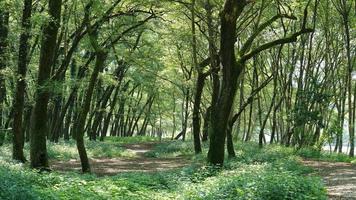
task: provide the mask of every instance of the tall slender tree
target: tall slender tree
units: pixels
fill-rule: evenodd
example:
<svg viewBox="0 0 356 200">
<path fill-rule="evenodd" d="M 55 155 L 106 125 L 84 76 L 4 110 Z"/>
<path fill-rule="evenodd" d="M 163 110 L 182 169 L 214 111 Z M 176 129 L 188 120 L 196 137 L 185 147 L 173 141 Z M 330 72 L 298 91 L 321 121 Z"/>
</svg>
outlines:
<svg viewBox="0 0 356 200">
<path fill-rule="evenodd" d="M 24 7 L 22 17 L 22 31 L 20 37 L 19 53 L 18 60 L 17 77 L 17 81 L 14 101 L 13 108 L 14 112 L 13 127 L 13 159 L 18 160 L 22 162 L 26 162 L 23 151 L 24 141 L 24 133 L 22 125 L 23 112 L 24 108 L 25 95 L 26 85 L 26 77 L 28 58 L 28 51 L 31 27 L 32 0 L 24 0 Z"/>
<path fill-rule="evenodd" d="M 6 5 L 0 5 L 0 145 L 2 144 L 5 136 L 5 132 L 3 125 L 5 117 L 4 116 L 4 105 L 6 98 L 6 94 L 5 75 L 5 69 L 7 65 L 8 60 L 7 57 L 8 37 L 9 29 L 8 31 L 9 21 L 9 13 L 6 8 Z"/>
<path fill-rule="evenodd" d="M 49 95 L 50 79 L 51 69 L 54 63 L 54 59 L 57 42 L 57 36 L 60 25 L 61 12 L 62 0 L 49 0 L 48 5 L 49 20 L 47 24 L 44 25 L 42 36 L 40 55 L 38 76 L 37 85 L 35 96 L 35 103 L 32 114 L 31 119 L 30 142 L 30 153 L 31 167 L 36 168 L 48 168 L 48 159 L 46 143 L 46 138 L 48 131 L 48 118 L 47 111 L 48 107 Z"/>
</svg>

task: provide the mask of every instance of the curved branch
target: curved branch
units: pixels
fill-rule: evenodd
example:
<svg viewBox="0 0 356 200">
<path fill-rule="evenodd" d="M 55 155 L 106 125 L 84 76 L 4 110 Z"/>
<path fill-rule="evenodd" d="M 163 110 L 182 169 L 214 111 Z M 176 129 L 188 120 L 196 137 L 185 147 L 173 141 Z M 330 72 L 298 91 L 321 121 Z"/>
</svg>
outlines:
<svg viewBox="0 0 356 200">
<path fill-rule="evenodd" d="M 260 86 L 252 91 L 251 94 L 244 103 L 236 114 L 234 114 L 234 115 L 229 122 L 229 126 L 233 126 L 233 124 L 234 124 L 245 109 L 254 99 L 254 96 L 257 94 L 269 84 L 273 79 L 273 75 L 269 77 L 268 77 Z"/>
<path fill-rule="evenodd" d="M 290 19 L 292 20 L 296 20 L 298 19 L 294 16 L 289 15 L 285 14 L 280 14 L 273 16 L 273 17 L 264 23 L 259 26 L 255 31 L 248 39 L 244 44 L 241 49 L 240 51 L 241 55 L 243 55 L 250 49 L 253 42 L 258 35 L 269 26 L 274 22 L 279 19 L 284 18 Z"/>
<path fill-rule="evenodd" d="M 239 61 L 243 63 L 250 59 L 261 52 L 262 51 L 269 49 L 275 46 L 289 43 L 296 42 L 298 37 L 303 34 L 314 32 L 314 29 L 312 29 L 306 28 L 308 29 L 303 29 L 287 37 L 263 44 L 246 54 L 240 57 Z"/>
</svg>

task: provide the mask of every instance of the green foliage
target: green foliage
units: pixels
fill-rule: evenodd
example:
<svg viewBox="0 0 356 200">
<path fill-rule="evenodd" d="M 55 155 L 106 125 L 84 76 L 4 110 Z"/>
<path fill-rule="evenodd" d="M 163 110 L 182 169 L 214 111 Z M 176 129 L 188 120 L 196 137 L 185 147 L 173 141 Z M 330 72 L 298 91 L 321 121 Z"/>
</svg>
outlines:
<svg viewBox="0 0 356 200">
<path fill-rule="evenodd" d="M 295 151 L 291 148 L 287 148 L 273 145 L 260 149 L 257 144 L 251 143 L 240 143 L 236 145 L 237 158 L 228 161 L 223 169 L 207 166 L 197 166 L 189 168 L 180 178 L 189 177 L 183 188 L 187 191 L 181 195 L 182 199 L 276 199 L 326 199 L 326 194 L 320 179 L 315 177 L 304 176 L 312 171 L 310 168 L 301 165 L 299 158 L 295 155 Z"/>
<path fill-rule="evenodd" d="M 91 157 L 104 157 L 108 158 L 119 157 L 133 157 L 134 155 L 133 153 L 129 151 L 124 148 L 119 144 L 117 144 L 110 142 L 104 142 L 88 141 L 87 140 L 86 145 L 88 152 L 88 156 Z M 50 143 L 48 146 L 48 155 L 50 159 L 57 159 L 66 160 L 75 159 L 79 159 L 76 145 L 75 141 L 65 142 L 61 141 L 63 142 L 57 143 Z"/>
<path fill-rule="evenodd" d="M 283 147 L 276 145 L 271 145 L 264 148 L 260 149 L 256 143 L 238 143 L 236 146 L 237 158 L 228 161 L 223 169 L 211 166 L 195 164 L 185 169 L 177 175 L 178 185 L 184 193 L 178 194 L 178 199 L 326 199 L 325 191 L 319 178 L 303 176 L 313 171 L 312 169 L 301 165 L 299 157 L 295 155 L 295 149 Z M 158 145 L 153 151 L 146 154 L 147 156 L 162 157 L 177 155 L 193 155 L 193 144 L 189 142 L 174 141 Z"/>
<path fill-rule="evenodd" d="M 93 199 L 97 200 L 106 199 L 155 199 L 159 200 L 168 199 L 261 199 L 326 199 L 325 190 L 319 178 L 306 176 L 311 170 L 301 164 L 293 149 L 273 145 L 260 149 L 256 143 L 238 143 L 236 147 L 237 157 L 228 161 L 223 168 L 206 165 L 198 155 L 196 162 L 182 169 L 157 173 L 142 173 L 138 172 L 124 173 L 109 177 L 97 177 L 93 175 L 85 175 L 74 173 L 59 173 L 55 172 L 38 174 L 38 172 L 30 170 L 25 166 L 20 164 L 15 164 L 10 161 L 5 161 L 3 156 L 0 159 L 0 199 L 27 199 L 31 200 L 44 199 L 48 200 L 55 199 L 77 200 L 84 199 Z M 176 155 L 194 155 L 191 141 L 186 142 L 178 141 L 170 141 L 157 145 L 150 154 L 159 157 L 164 157 Z M 107 142 L 87 142 L 88 149 L 92 154 L 104 156 L 103 151 L 112 151 L 108 148 L 121 149 L 120 145 L 137 141 L 152 141 L 148 138 L 124 139 L 108 138 Z M 49 145 L 52 150 L 51 156 L 65 152 L 71 157 L 70 150 L 72 143 L 62 143 Z M 102 149 L 93 154 L 93 149 Z M 2 152 L 8 152 L 2 146 Z M 5 145 L 7 149 L 11 145 Z M 66 159 L 62 155 L 61 159 Z"/>
<path fill-rule="evenodd" d="M 134 174 L 124 177 L 98 178 L 94 176 L 88 175 L 71 174 L 63 175 L 55 173 L 50 174 L 46 173 L 38 176 L 37 172 L 26 170 L 15 169 L 12 167 L 0 167 L 0 176 L 2 180 L 7 180 L 0 183 L 0 199 L 26 199 L 30 200 L 45 199 L 69 199 L 73 200 L 86 199 L 109 199 L 113 197 L 120 199 L 148 199 L 149 192 L 146 193 L 150 188 L 159 187 L 159 176 L 155 176 L 140 174 Z"/>
<path fill-rule="evenodd" d="M 6 165 L 2 162 L 0 164 L 0 199 L 5 200 L 27 199 L 31 200 L 38 199 L 39 194 L 38 193 L 33 191 L 34 189 L 31 182 L 32 182 L 30 177 L 28 176 L 32 173 L 26 170 L 25 171 L 21 170 L 21 166 L 17 165 L 13 165 L 12 168 L 16 168 L 16 170 L 9 170 L 10 166 Z"/>
<path fill-rule="evenodd" d="M 253 166 L 245 166 L 239 169 L 240 172 L 236 172 L 228 178 L 219 180 L 219 184 L 223 187 L 218 188 L 216 192 L 208 195 L 206 199 L 257 199 L 266 200 L 271 199 L 275 200 L 284 199 L 326 199 L 325 192 L 321 189 L 322 187 L 319 179 L 313 178 L 302 178 L 291 172 L 271 168 L 267 165 L 257 165 Z"/>
<path fill-rule="evenodd" d="M 153 150 L 146 153 L 144 154 L 148 157 L 167 157 L 186 156 L 193 155 L 194 149 L 193 142 L 191 141 L 184 142 L 179 140 L 175 141 L 170 141 L 161 143 L 155 146 Z"/>
<path fill-rule="evenodd" d="M 138 137 L 107 137 L 104 142 L 90 141 L 89 139 L 86 143 L 87 148 L 89 157 L 104 157 L 108 158 L 121 157 L 133 157 L 136 155 L 129 150 L 126 150 L 121 144 L 128 144 L 144 142 L 150 142 L 157 141 L 157 138 L 150 137 L 144 136 L 140 136 Z M 62 142 L 57 144 L 55 143 L 50 144 L 48 150 L 49 158 L 56 159 L 66 159 L 66 160 L 78 158 L 78 154 L 75 141 L 71 141 L 69 142 Z"/>
<path fill-rule="evenodd" d="M 121 140 L 121 142 L 114 142 L 109 140 L 104 142 L 90 141 L 86 141 L 86 145 L 87 151 L 89 157 L 97 157 L 95 158 L 102 157 L 108 158 L 121 157 L 133 157 L 136 155 L 129 150 L 127 150 L 120 145 L 126 143 L 133 143 L 136 141 L 147 141 L 149 138 L 138 138 L 136 139 L 117 139 L 118 141 Z M 64 160 L 79 159 L 79 157 L 75 141 L 71 140 L 72 141 L 61 141 L 58 143 L 54 143 L 50 142 L 47 146 L 47 150 L 49 159 Z M 6 158 L 6 160 L 11 160 L 12 145 L 7 143 L 0 147 L 0 152 L 2 156 Z M 29 146 L 30 145 L 26 144 L 24 150 L 25 155 L 29 155 Z"/>
<path fill-rule="evenodd" d="M 146 136 L 137 136 L 133 137 L 106 137 L 104 141 L 118 144 L 129 144 L 138 143 L 149 142 L 153 142 L 158 141 L 158 138 L 154 137 Z"/>
<path fill-rule="evenodd" d="M 343 153 L 337 153 L 333 152 L 321 151 L 317 149 L 310 147 L 305 147 L 307 148 L 302 148 L 297 151 L 297 154 L 302 157 L 310 159 L 320 160 L 320 161 L 339 162 L 345 162 L 352 163 L 356 162 L 356 158 L 352 158 L 347 155 Z"/>
<path fill-rule="evenodd" d="M 236 159 L 241 162 L 250 163 L 257 162 L 261 163 L 268 162 L 273 162 L 279 159 L 282 159 L 288 157 L 293 154 L 293 150 L 292 148 L 288 148 L 276 145 L 271 145 L 267 146 L 262 149 L 258 147 L 258 144 L 251 142 L 249 143 L 237 143 L 236 146 L 237 146 L 236 153 Z"/>
</svg>

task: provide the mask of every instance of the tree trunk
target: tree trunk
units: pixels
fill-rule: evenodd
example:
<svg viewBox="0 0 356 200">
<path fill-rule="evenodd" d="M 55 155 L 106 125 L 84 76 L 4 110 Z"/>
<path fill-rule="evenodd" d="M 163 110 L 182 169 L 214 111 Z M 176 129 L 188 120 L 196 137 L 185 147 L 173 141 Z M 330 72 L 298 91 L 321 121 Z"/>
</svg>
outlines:
<svg viewBox="0 0 356 200">
<path fill-rule="evenodd" d="M 352 75 L 353 69 L 352 65 L 351 48 L 350 28 L 349 23 L 349 19 L 350 11 L 348 10 L 348 6 L 346 0 L 342 0 L 342 9 L 342 16 L 344 29 L 345 33 L 345 37 L 347 61 L 348 81 L 348 101 L 349 111 L 348 109 L 349 115 L 349 135 L 350 147 L 349 156 L 352 157 L 354 156 L 354 150 L 355 130 L 355 110 L 354 103 L 356 99 L 356 84 L 354 87 L 354 92 L 352 89 Z M 352 100 L 352 96 L 354 97 Z"/>
<path fill-rule="evenodd" d="M 205 113 L 204 118 L 203 131 L 202 142 L 204 142 L 208 141 L 208 136 L 209 124 L 211 112 L 211 107 L 208 107 Z"/>
<path fill-rule="evenodd" d="M 194 101 L 193 110 L 193 127 L 194 145 L 194 149 L 196 154 L 198 154 L 202 152 L 200 138 L 200 131 L 201 127 L 200 120 L 200 107 L 203 89 L 204 88 L 205 76 L 204 74 L 200 73 L 198 73 L 197 81 L 196 84 Z"/>
<path fill-rule="evenodd" d="M 273 108 L 275 103 L 275 99 L 277 94 L 277 91 L 274 91 L 273 98 L 272 96 L 271 104 L 266 115 L 264 120 L 263 121 L 262 125 L 260 129 L 259 138 L 259 147 L 262 148 L 263 146 L 263 144 L 264 130 L 267 123 L 267 121 L 271 112 Z M 271 137 L 271 142 L 272 140 L 272 135 Z"/>
<path fill-rule="evenodd" d="M 184 92 L 183 93 L 185 96 L 185 98 L 183 102 L 182 103 L 182 128 L 181 132 L 173 139 L 177 140 L 182 137 L 182 140 L 185 141 L 186 133 L 188 125 L 189 107 L 189 100 L 190 92 L 189 88 L 185 88 Z"/>
<path fill-rule="evenodd" d="M 220 55 L 222 66 L 222 83 L 217 101 L 215 105 L 212 105 L 211 128 L 209 129 L 210 143 L 208 155 L 208 162 L 212 164 L 222 165 L 224 161 L 225 140 L 226 140 L 227 125 L 231 113 L 232 107 L 236 92 L 238 79 L 244 66 L 244 63 L 236 62 L 235 52 L 236 32 L 236 27 L 237 19 L 242 12 L 245 5 L 245 1 L 237 0 L 239 1 L 227 0 L 225 2 L 224 8 L 221 14 L 221 24 Z"/>
<path fill-rule="evenodd" d="M 28 49 L 30 36 L 31 26 L 31 21 L 30 23 L 32 8 L 32 0 L 24 0 L 24 8 L 22 18 L 22 27 L 23 31 L 20 36 L 19 54 L 18 61 L 18 65 L 17 74 L 18 76 L 14 101 L 14 106 L 13 104 L 14 109 L 13 130 L 13 159 L 18 160 L 22 162 L 26 161 L 23 151 L 24 143 L 25 141 L 23 127 L 22 128 L 23 122 L 23 115 L 25 98 L 26 82 L 26 77 L 28 57 Z"/>
<path fill-rule="evenodd" d="M 226 141 L 227 139 L 227 145 L 228 157 L 231 158 L 232 158 L 236 157 L 236 153 L 235 152 L 233 143 L 232 130 L 233 126 L 228 125 L 227 128 L 227 136 Z"/>
<path fill-rule="evenodd" d="M 200 138 L 200 131 L 201 127 L 200 120 L 200 107 L 202 95 L 204 87 L 205 80 L 205 76 L 202 71 L 202 69 L 198 66 L 197 55 L 197 41 L 196 37 L 195 18 L 195 0 L 192 0 L 191 9 L 191 17 L 192 39 L 192 49 L 193 63 L 195 68 L 197 72 L 197 77 L 194 100 L 193 109 L 193 118 L 192 120 L 193 128 L 194 146 L 195 154 L 198 154 L 202 152 Z"/>
<path fill-rule="evenodd" d="M 84 143 L 84 129 L 87 116 L 88 113 L 90 108 L 91 100 L 93 95 L 95 84 L 96 84 L 99 73 L 103 67 L 107 56 L 107 53 L 103 51 L 97 50 L 96 51 L 96 61 L 94 69 L 90 78 L 90 80 L 88 88 L 85 94 L 85 97 L 81 112 L 80 113 L 76 128 L 75 129 L 77 142 L 78 154 L 79 152 L 82 168 L 82 172 L 85 173 L 91 173 L 89 161 L 87 155 Z"/>
<path fill-rule="evenodd" d="M 115 91 L 112 102 L 111 103 L 110 111 L 109 112 L 105 118 L 103 128 L 101 134 L 100 141 L 103 141 L 105 136 L 106 136 L 110 122 L 111 118 L 113 114 L 113 112 L 115 108 L 116 103 L 118 98 L 117 97 L 119 93 L 120 89 L 118 86 L 115 90 Z"/>
<path fill-rule="evenodd" d="M 96 108 L 100 110 L 98 111 L 96 111 L 96 115 L 95 115 L 91 131 L 92 131 L 92 134 L 90 135 L 94 136 L 94 134 L 96 139 L 96 135 L 98 135 L 100 131 L 99 128 L 101 124 L 104 117 L 105 111 L 104 111 L 106 107 L 111 95 L 115 88 L 114 86 L 109 86 L 106 91 L 105 91 L 103 95 L 104 95 L 99 107 Z M 103 137 L 100 137 L 100 141 L 102 139 Z M 106 136 L 106 133 L 105 134 Z"/>
<path fill-rule="evenodd" d="M 173 117 L 172 121 L 173 120 L 172 124 L 173 122 L 173 127 L 171 139 L 172 141 L 174 138 L 174 137 L 176 130 L 176 99 L 174 93 L 173 94 L 173 114 L 172 119 Z"/>
<path fill-rule="evenodd" d="M 61 8 L 62 0 L 49 0 L 48 7 L 49 5 L 49 15 L 52 19 L 45 27 L 43 30 L 43 36 L 41 45 L 40 58 L 39 70 L 36 93 L 35 103 L 31 119 L 30 147 L 30 153 L 31 167 L 36 168 L 48 168 L 48 160 L 46 144 L 47 127 L 48 123 L 47 110 L 49 98 L 49 84 L 51 69 L 55 52 L 56 43 L 57 39 L 58 29 L 60 25 Z"/>
<path fill-rule="evenodd" d="M 7 8 L 0 8 L 0 145 L 2 145 L 4 141 L 5 137 L 5 131 L 3 125 L 5 117 L 4 116 L 4 111 L 6 96 L 6 91 L 5 78 L 4 71 L 7 65 L 8 60 L 7 55 L 8 40 L 8 36 L 9 30 L 8 32 L 9 20 L 9 14 L 5 9 Z"/>
</svg>

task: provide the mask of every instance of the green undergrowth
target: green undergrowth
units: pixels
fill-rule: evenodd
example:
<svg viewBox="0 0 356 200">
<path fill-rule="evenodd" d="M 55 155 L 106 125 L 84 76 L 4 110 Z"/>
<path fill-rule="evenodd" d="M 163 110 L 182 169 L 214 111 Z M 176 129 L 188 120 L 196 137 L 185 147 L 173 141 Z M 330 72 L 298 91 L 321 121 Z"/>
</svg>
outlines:
<svg viewBox="0 0 356 200">
<path fill-rule="evenodd" d="M 184 142 L 180 140 L 176 140 L 172 141 L 165 141 L 158 144 L 150 151 L 144 154 L 147 157 L 164 158 L 168 158 L 182 156 L 186 156 L 186 157 L 195 155 L 194 154 L 194 149 L 193 142 L 191 141 L 186 141 Z M 204 147 L 208 146 L 205 144 L 203 144 L 203 147 Z M 206 148 L 202 148 L 205 150 Z"/>
<path fill-rule="evenodd" d="M 321 151 L 317 149 L 310 147 L 308 148 L 302 148 L 297 151 L 297 154 L 302 157 L 308 159 L 323 161 L 332 162 L 345 162 L 349 163 L 356 164 L 356 159 L 353 157 L 351 157 L 343 153 L 339 153 L 327 151 Z"/>
<path fill-rule="evenodd" d="M 159 140 L 159 138 L 147 136 L 135 136 L 133 137 L 105 137 L 105 141 L 108 142 L 112 142 L 118 144 L 134 144 L 139 143 L 154 142 L 158 142 Z"/>
<path fill-rule="evenodd" d="M 122 147 L 123 144 L 142 143 L 149 142 L 154 142 L 158 140 L 158 139 L 152 137 L 144 136 L 139 136 L 137 137 L 106 137 L 104 142 L 86 140 L 85 144 L 87 151 L 89 157 L 99 158 L 100 157 L 110 158 L 121 157 L 134 157 L 136 154 L 133 152 Z M 66 141 L 61 140 L 57 143 L 49 142 L 47 144 L 47 148 L 49 159 L 62 160 L 79 159 L 79 157 L 75 141 L 74 140 Z M 11 160 L 12 145 L 10 143 L 6 143 L 2 146 L 0 146 L 0 157 L 3 157 L 3 159 Z M 25 154 L 28 158 L 29 152 L 29 146 L 27 142 L 24 149 Z"/>
<path fill-rule="evenodd" d="M 343 153 L 337 153 L 326 151 L 321 151 L 315 148 L 311 147 L 307 147 L 299 149 L 285 147 L 277 145 L 270 145 L 264 148 L 263 152 L 273 154 L 268 157 L 272 158 L 279 159 L 279 156 L 288 155 L 300 156 L 302 158 L 315 160 L 333 162 L 346 162 L 356 164 L 356 159 L 349 156 Z M 144 154 L 148 157 L 156 157 L 160 158 L 182 156 L 194 156 L 194 146 L 192 141 L 166 141 L 155 146 L 153 150 Z M 258 153 L 260 149 L 259 149 L 257 144 L 252 142 L 250 143 L 241 143 L 239 142 L 235 144 L 237 157 L 246 161 L 253 160 L 257 161 L 266 159 L 265 155 Z M 208 143 L 203 143 L 203 152 L 207 153 Z M 274 154 L 284 154 L 282 155 L 272 155 Z M 257 157 L 260 156 L 260 158 Z"/>
<path fill-rule="evenodd" d="M 119 174 L 111 177 L 97 177 L 93 175 L 84 175 L 73 173 L 44 173 L 40 174 L 22 165 L 6 161 L 0 159 L 0 195 L 0 199 L 66 199 L 70 200 L 91 199 L 99 200 L 103 199 L 126 199 L 130 200 L 153 199 L 161 200 L 168 199 L 199 199 L 203 200 L 228 199 L 258 200 L 299 199 L 326 199 L 326 193 L 320 178 L 310 176 L 311 169 L 300 164 L 300 159 L 293 149 L 277 146 L 270 146 L 260 149 L 256 143 L 237 143 L 236 148 L 236 158 L 227 160 L 223 168 L 206 165 L 204 159 L 205 155 L 196 156 L 192 164 L 182 169 L 156 173 L 141 173 L 135 172 Z M 175 141 L 173 142 L 165 142 L 155 147 L 147 156 L 162 157 L 169 157 L 174 155 L 193 156 L 192 142 L 185 142 Z M 204 145 L 204 154 L 206 150 Z"/>
<path fill-rule="evenodd" d="M 134 157 L 135 153 L 125 149 L 122 145 L 122 143 L 118 143 L 109 141 L 100 142 L 96 141 L 89 141 L 89 140 L 85 143 L 87 151 L 89 157 L 96 157 L 94 158 L 103 157 L 107 158 L 122 157 Z M 71 140 L 69 141 L 61 141 L 57 143 L 49 142 L 47 143 L 47 147 L 48 155 L 49 159 L 62 160 L 79 159 L 79 157 L 75 141 Z M 0 156 L 7 159 L 11 159 L 12 145 L 10 144 L 5 144 L 0 147 Z M 30 145 L 26 144 L 24 150 L 25 156 L 29 156 L 29 146 Z"/>
</svg>

